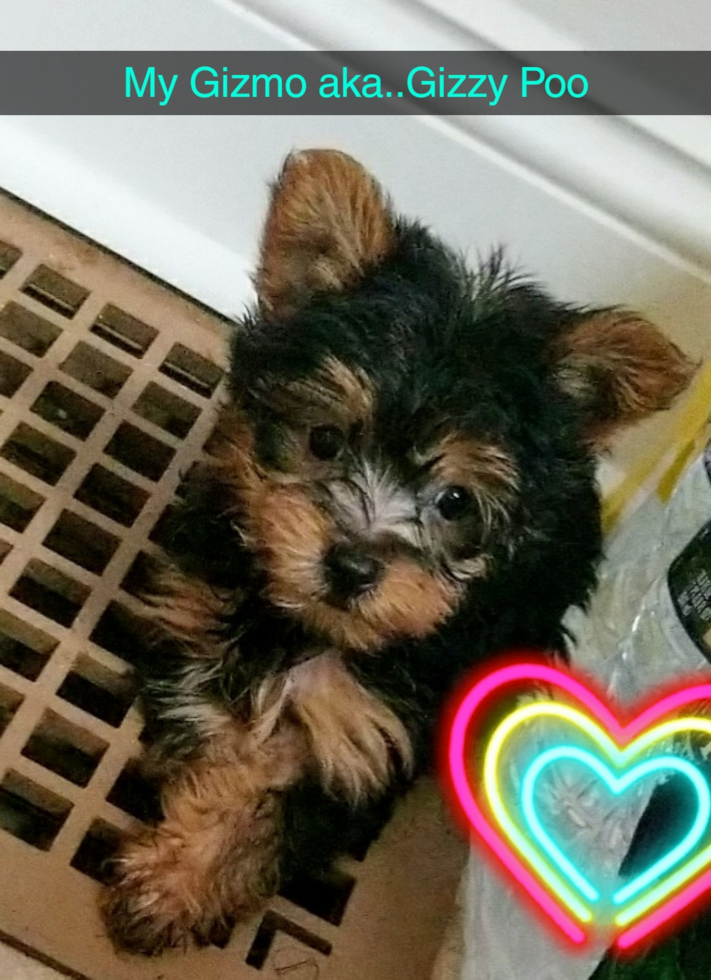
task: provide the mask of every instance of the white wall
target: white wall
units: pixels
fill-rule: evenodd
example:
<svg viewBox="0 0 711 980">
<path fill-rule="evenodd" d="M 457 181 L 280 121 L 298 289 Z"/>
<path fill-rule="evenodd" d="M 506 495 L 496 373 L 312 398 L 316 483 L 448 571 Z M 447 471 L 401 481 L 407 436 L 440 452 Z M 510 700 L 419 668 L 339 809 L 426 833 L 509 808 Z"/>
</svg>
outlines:
<svg viewBox="0 0 711 980">
<path fill-rule="evenodd" d="M 711 19 L 707 0 L 619 0 L 595 0 L 594 4 L 580 0 L 519 0 L 520 7 L 543 23 L 553 32 L 567 35 L 582 47 L 593 49 L 626 50 L 707 50 L 711 47 Z"/>
<path fill-rule="evenodd" d="M 499 0 L 495 3 L 468 4 L 457 0 L 418 0 L 424 7 L 480 37 L 492 46 L 512 50 L 629 50 L 706 51 L 711 49 L 711 13 L 707 0 L 597 0 L 593 3 L 588 0 Z M 639 116 L 626 118 L 626 122 L 707 168 L 711 167 L 711 120 L 704 117 Z M 581 162 L 590 145 L 587 140 L 577 158 Z M 605 178 L 614 171 L 605 165 L 600 168 Z M 592 153 L 595 164 L 600 164 L 599 155 Z M 644 180 L 645 185 L 650 189 L 654 182 Z"/>
</svg>

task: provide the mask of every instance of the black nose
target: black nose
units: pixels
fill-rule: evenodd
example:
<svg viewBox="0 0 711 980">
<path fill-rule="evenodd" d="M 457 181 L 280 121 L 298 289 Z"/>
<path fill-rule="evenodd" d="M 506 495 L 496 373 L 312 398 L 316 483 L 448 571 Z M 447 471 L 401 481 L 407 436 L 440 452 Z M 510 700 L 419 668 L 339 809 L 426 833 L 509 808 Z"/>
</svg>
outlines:
<svg viewBox="0 0 711 980">
<path fill-rule="evenodd" d="M 328 584 L 336 601 L 343 602 L 355 598 L 374 586 L 381 575 L 381 566 L 378 560 L 360 550 L 356 546 L 345 544 L 336 544 L 326 554 L 324 565 Z"/>
</svg>

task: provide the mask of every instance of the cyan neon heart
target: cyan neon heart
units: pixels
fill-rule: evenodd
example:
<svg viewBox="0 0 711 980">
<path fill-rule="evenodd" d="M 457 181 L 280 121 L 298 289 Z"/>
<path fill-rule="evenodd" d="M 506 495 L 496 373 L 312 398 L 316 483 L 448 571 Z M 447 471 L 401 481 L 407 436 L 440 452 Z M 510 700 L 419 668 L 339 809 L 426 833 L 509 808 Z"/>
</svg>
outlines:
<svg viewBox="0 0 711 980">
<path fill-rule="evenodd" d="M 639 764 L 619 778 L 602 762 L 589 752 L 573 746 L 559 746 L 544 751 L 531 763 L 522 781 L 521 800 L 526 822 L 534 838 L 568 878 L 590 902 L 596 902 L 602 897 L 600 891 L 583 875 L 558 846 L 540 821 L 534 802 L 534 795 L 538 778 L 547 767 L 563 760 L 575 760 L 593 771 L 613 795 L 620 795 L 636 783 L 650 776 L 672 771 L 683 774 L 694 787 L 697 797 L 697 813 L 690 829 L 681 841 L 666 854 L 612 895 L 612 903 L 621 905 L 668 871 L 692 851 L 708 827 L 711 810 L 711 795 L 707 783 L 693 764 L 686 760 L 670 755 L 658 757 Z M 623 763 L 618 752 L 617 765 L 622 769 Z"/>
<path fill-rule="evenodd" d="M 580 944 L 597 933 L 616 932 L 619 948 L 629 948 L 711 889 L 711 845 L 703 848 L 699 843 L 711 816 L 711 796 L 707 784 L 693 764 L 668 752 L 635 764 L 635 758 L 678 735 L 698 732 L 711 738 L 711 720 L 698 714 L 671 717 L 682 708 L 711 699 L 711 684 L 696 685 L 666 695 L 624 726 L 590 689 L 566 673 L 539 663 L 523 662 L 496 669 L 473 685 L 459 702 L 448 736 L 448 775 L 457 800 L 472 827 L 525 890 L 567 937 Z M 621 792 L 662 765 L 688 776 L 697 793 L 698 811 L 689 832 L 663 858 L 612 895 L 617 910 L 612 920 L 604 919 L 592 885 L 536 823 L 532 797 L 536 779 L 554 757 L 534 759 L 524 779 L 530 821 L 519 828 L 508 812 L 499 787 L 499 759 L 509 737 L 523 724 L 534 719 L 539 723 L 548 717 L 572 725 L 595 745 L 592 767 L 608 786 Z M 522 694 L 543 683 L 556 690 L 569 703 L 572 697 L 581 707 L 577 709 L 555 700 L 536 701 L 507 715 L 485 742 L 484 765 L 473 780 L 477 793 L 472 792 L 466 762 L 467 744 L 481 734 L 476 728 L 503 697 L 509 698 L 518 686 Z M 553 749 L 579 752 L 579 747 L 560 744 Z M 621 776 L 617 776 L 600 761 L 609 759 Z"/>
</svg>

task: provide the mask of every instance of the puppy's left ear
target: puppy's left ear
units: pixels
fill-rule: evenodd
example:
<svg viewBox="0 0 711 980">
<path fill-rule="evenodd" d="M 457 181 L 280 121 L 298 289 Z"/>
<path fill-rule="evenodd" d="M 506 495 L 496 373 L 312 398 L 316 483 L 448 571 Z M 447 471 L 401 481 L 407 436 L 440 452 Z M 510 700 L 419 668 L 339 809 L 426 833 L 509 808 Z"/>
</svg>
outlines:
<svg viewBox="0 0 711 980">
<path fill-rule="evenodd" d="M 578 403 L 584 415 L 587 435 L 592 445 L 602 449 L 619 429 L 637 422 L 657 411 L 669 408 L 673 401 L 687 386 L 695 370 L 691 361 L 654 326 L 636 314 L 621 309 L 611 309 L 590 314 L 569 325 L 556 340 L 552 351 L 554 369 L 558 382 Z"/>
<path fill-rule="evenodd" d="M 395 238 L 393 218 L 382 190 L 372 176 L 351 156 L 332 150 L 307 150 L 288 156 L 280 175 L 272 187 L 272 195 L 261 242 L 260 259 L 255 281 L 260 306 L 265 313 L 279 317 L 287 316 L 315 293 L 341 290 L 352 284 L 371 266 L 383 258 L 393 247 Z"/>
</svg>

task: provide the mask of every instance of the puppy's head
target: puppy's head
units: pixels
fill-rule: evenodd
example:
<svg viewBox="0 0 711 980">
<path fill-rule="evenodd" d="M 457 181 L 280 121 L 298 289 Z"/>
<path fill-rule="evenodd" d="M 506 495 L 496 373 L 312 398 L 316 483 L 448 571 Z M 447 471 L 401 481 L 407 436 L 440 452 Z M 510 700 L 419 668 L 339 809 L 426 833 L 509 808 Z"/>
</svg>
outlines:
<svg viewBox="0 0 711 980">
<path fill-rule="evenodd" d="M 339 648 L 375 649 L 396 638 L 426 636 L 466 603 L 509 589 L 511 602 L 543 602 L 556 576 L 564 601 L 582 601 L 599 548 L 599 512 L 594 480 L 594 454 L 616 430 L 670 404 L 687 382 L 691 368 L 680 351 L 640 317 L 619 310 L 581 311 L 554 302 L 538 288 L 508 271 L 498 255 L 471 274 L 429 231 L 395 217 L 376 182 L 353 159 L 334 151 L 309 151 L 290 157 L 274 186 L 256 276 L 258 307 L 234 338 L 231 379 L 233 400 L 223 461 L 234 495 L 240 532 L 263 572 L 268 599 Z"/>
</svg>

